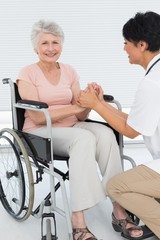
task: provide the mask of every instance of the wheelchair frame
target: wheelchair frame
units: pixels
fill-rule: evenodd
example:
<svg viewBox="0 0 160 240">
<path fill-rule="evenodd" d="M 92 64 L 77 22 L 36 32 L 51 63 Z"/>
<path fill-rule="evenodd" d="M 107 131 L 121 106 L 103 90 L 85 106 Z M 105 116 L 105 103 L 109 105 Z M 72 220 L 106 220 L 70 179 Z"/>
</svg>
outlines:
<svg viewBox="0 0 160 240">
<path fill-rule="evenodd" d="M 11 148 L 12 154 L 14 154 L 14 160 L 12 157 L 12 161 L 15 161 L 16 157 L 16 163 L 14 162 L 11 167 L 7 165 L 3 167 L 12 169 L 5 169 L 4 175 L 1 176 L 0 183 L 0 199 L 4 207 L 9 214 L 18 221 L 24 221 L 31 215 L 37 218 L 42 218 L 42 226 L 46 219 L 46 235 L 43 234 L 43 225 L 41 229 L 42 240 L 48 240 L 57 239 L 56 225 L 53 234 L 51 228 L 51 221 L 53 221 L 55 226 L 55 220 L 54 211 L 66 218 L 66 220 L 68 231 L 68 236 L 69 240 L 72 240 L 72 229 L 70 217 L 70 211 L 64 180 L 67 179 L 68 174 L 62 172 L 54 167 L 53 141 L 51 135 L 51 120 L 48 112 L 42 105 L 37 106 L 20 103 L 16 103 L 14 84 L 10 79 L 4 79 L 2 83 L 9 83 L 11 88 L 12 113 L 14 129 L 3 128 L 0 132 L 0 146 L 2 150 L 4 145 L 5 149 Z M 28 135 L 18 130 L 18 123 L 16 117 L 17 109 L 32 110 L 43 112 L 46 118 L 47 126 L 47 138 L 42 140 L 41 147 L 43 144 L 47 146 L 46 155 L 47 159 L 43 162 L 38 156 L 38 161 L 35 159 L 34 154 L 36 150 L 34 146 L 31 141 L 26 141 Z M 32 211 L 33 207 L 34 199 L 34 184 L 42 181 L 42 177 L 43 173 L 47 173 L 50 178 L 50 192 L 47 196 L 34 211 Z M 4 188 L 11 183 L 9 183 L 14 178 L 18 178 L 16 184 L 14 179 L 10 187 L 12 190 L 13 185 L 17 185 L 21 188 L 20 190 L 20 194 L 18 192 L 18 198 L 14 197 L 10 200 L 7 191 L 9 191 Z M 64 210 L 57 206 L 55 192 L 60 186 L 63 202 Z M 36 172 L 36 182 L 34 182 L 32 170 L 32 167 L 38 169 Z M 37 137 L 40 141 L 40 137 L 30 134 L 31 138 L 36 145 Z M 62 157 L 62 161 L 63 160 L 67 161 L 68 158 Z M 55 187 L 55 179 L 59 180 Z M 4 154 L 0 149 L 1 155 L 2 153 L 5 157 L 6 149 Z M 25 184 L 28 183 L 26 190 Z M 3 181 L 5 186 L 3 188 Z M 13 207 L 14 204 L 17 207 Z M 22 193 L 22 198 L 20 195 Z M 26 197 L 27 193 L 29 195 Z M 8 180 L 8 183 L 5 182 Z"/>
<path fill-rule="evenodd" d="M 41 240 L 51 240 L 57 239 L 56 224 L 54 213 L 54 211 L 65 217 L 68 230 L 68 236 L 69 240 L 73 240 L 72 233 L 72 229 L 70 215 L 70 210 L 66 190 L 64 181 L 68 178 L 68 173 L 63 173 L 58 169 L 54 167 L 54 161 L 62 159 L 63 160 L 68 161 L 69 157 L 54 156 L 54 145 L 51 134 L 51 130 L 52 128 L 50 116 L 46 104 L 32 101 L 24 101 L 22 100 L 18 102 L 15 95 L 15 83 L 13 83 L 11 79 L 7 78 L 2 80 L 4 84 L 10 84 L 11 89 L 11 93 L 13 125 L 13 129 L 4 128 L 0 132 L 0 148 L 5 144 L 6 150 L 9 145 L 16 160 L 14 164 L 13 169 L 9 170 L 7 169 L 3 176 L 0 176 L 0 199 L 4 207 L 9 214 L 18 221 L 24 221 L 31 215 L 37 218 L 42 218 L 41 234 L 42 236 Z M 17 120 L 17 110 L 30 110 L 43 112 L 46 118 L 47 128 L 47 138 L 44 139 L 37 136 L 20 131 Z M 47 173 L 50 178 L 50 192 L 47 196 L 33 212 L 34 194 L 34 185 L 42 180 L 43 173 Z M 5 191 L 2 182 L 9 181 L 10 183 L 13 178 L 17 178 L 17 186 L 20 186 L 20 192 L 17 193 L 18 196 L 8 200 L 9 197 Z M 118 142 L 123 167 L 124 161 L 122 160 L 127 160 L 131 163 L 132 167 L 136 166 L 134 160 L 130 157 L 123 154 L 123 136 L 114 130 Z M 40 151 L 44 153 L 46 160 L 43 160 L 36 149 L 36 145 L 38 140 L 42 141 L 42 145 L 45 145 L 46 149 L 47 149 L 45 153 Z M 58 207 L 56 201 L 56 190 L 60 187 L 61 189 L 62 198 L 63 200 L 64 210 Z M 110 95 L 104 95 L 105 100 L 116 105 L 119 110 L 121 110 L 121 104 Z M 36 182 L 34 182 L 32 167 L 36 169 Z M 46 234 L 43 233 L 43 229 L 44 221 L 46 225 Z M 51 225 L 54 221 L 55 230 L 54 235 Z M 55 187 L 55 179 L 59 180 Z M 16 204 L 16 208 L 12 206 Z M 92 120 L 94 122 L 101 122 Z M 27 139 L 29 135 L 30 140 Z M 26 190 L 26 183 L 28 184 Z M 0 150 L 0 153 L 4 153 Z M 104 124 L 108 126 L 105 122 Z"/>
</svg>

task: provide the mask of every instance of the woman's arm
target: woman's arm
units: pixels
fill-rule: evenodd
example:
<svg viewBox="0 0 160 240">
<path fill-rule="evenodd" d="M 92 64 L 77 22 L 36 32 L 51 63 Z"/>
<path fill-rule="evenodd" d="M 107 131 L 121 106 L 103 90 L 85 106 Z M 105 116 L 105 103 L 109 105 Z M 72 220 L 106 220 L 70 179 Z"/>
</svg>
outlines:
<svg viewBox="0 0 160 240">
<path fill-rule="evenodd" d="M 81 112 L 85 109 L 75 104 L 73 105 L 59 109 L 49 110 L 50 115 L 52 122 L 55 122 L 61 120 L 70 116 L 79 114 Z M 36 89 L 34 86 L 27 82 L 25 81 L 19 80 L 17 81 L 19 93 L 22 99 L 28 100 L 32 100 L 39 101 L 38 94 Z M 28 110 L 27 109 L 29 116 L 35 124 L 39 125 L 39 124 L 43 125 L 46 124 L 46 120 L 44 114 L 41 112 L 39 112 Z"/>
<path fill-rule="evenodd" d="M 75 82 L 72 86 L 72 92 L 73 96 L 72 103 L 73 105 L 77 104 L 75 105 L 79 104 L 77 103 L 80 92 L 80 87 L 79 82 Z M 88 108 L 83 108 L 85 109 L 81 112 L 76 114 L 76 117 L 81 121 L 85 120 L 88 116 L 90 111 L 92 110 Z"/>
</svg>

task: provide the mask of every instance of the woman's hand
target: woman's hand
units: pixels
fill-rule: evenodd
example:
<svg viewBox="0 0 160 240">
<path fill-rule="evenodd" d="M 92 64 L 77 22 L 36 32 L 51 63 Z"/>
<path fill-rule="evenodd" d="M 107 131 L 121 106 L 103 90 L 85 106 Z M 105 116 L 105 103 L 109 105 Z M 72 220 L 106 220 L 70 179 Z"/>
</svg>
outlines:
<svg viewBox="0 0 160 240">
<path fill-rule="evenodd" d="M 78 114 L 83 112 L 87 109 L 84 107 L 83 107 L 79 104 L 75 104 L 73 105 L 75 110 L 75 114 Z"/>
</svg>

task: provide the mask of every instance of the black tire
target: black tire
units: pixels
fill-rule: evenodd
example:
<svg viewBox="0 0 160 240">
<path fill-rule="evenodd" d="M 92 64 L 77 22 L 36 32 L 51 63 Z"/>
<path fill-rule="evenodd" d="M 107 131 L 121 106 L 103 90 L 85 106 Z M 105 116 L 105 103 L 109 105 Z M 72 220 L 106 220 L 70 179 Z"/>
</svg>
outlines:
<svg viewBox="0 0 160 240">
<path fill-rule="evenodd" d="M 30 215 L 32 211 L 34 199 L 34 184 L 32 171 L 31 166 L 27 152 L 22 141 L 18 135 L 14 130 L 10 129 L 2 129 L 0 132 L 0 198 L 3 205 L 6 211 L 14 218 L 18 221 L 23 221 L 27 219 Z"/>
</svg>

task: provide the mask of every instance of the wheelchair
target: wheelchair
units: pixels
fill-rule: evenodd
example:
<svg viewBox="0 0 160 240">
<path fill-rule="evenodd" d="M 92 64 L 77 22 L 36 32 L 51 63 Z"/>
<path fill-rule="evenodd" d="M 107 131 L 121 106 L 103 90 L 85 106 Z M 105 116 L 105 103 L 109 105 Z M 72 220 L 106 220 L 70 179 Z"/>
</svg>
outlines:
<svg viewBox="0 0 160 240">
<path fill-rule="evenodd" d="M 5 128 L 0 130 L 0 199 L 3 206 L 9 215 L 10 215 L 16 220 L 20 222 L 25 221 L 31 215 L 37 218 L 41 218 L 41 240 L 58 240 L 55 213 L 57 213 L 64 217 L 66 221 L 68 233 L 68 239 L 73 240 L 72 233 L 72 228 L 70 214 L 71 216 L 67 195 L 65 184 L 65 180 L 69 180 L 69 173 L 68 166 L 70 157 L 58 156 L 54 154 L 54 143 L 52 142 L 51 129 L 51 120 L 47 109 L 48 105 L 42 102 L 21 100 L 18 91 L 17 85 L 9 78 L 2 79 L 3 84 L 9 84 L 11 89 L 11 105 L 13 125 L 13 129 Z M 22 131 L 24 120 L 24 113 L 26 109 L 43 112 L 46 118 L 47 128 L 47 138 L 44 138 L 28 133 Z M 50 191 L 45 198 L 41 202 L 34 210 L 35 185 L 42 182 L 45 173 L 48 174 L 50 181 Z M 123 142 L 123 136 L 113 129 L 118 143 L 123 167 L 124 165 L 124 160 L 128 160 L 134 168 L 137 165 L 131 157 L 124 155 L 123 150 L 124 145 Z M 121 109 L 121 104 L 110 95 L 104 95 L 104 99 L 112 104 L 115 104 L 120 111 Z M 61 188 L 61 192 L 63 204 L 63 208 L 58 207 L 56 199 L 56 191 Z M 55 161 L 63 161 L 67 167 L 67 171 L 63 171 L 56 167 L 55 166 Z M 139 219 L 131 213 L 129 213 L 133 220 L 138 223 Z M 107 123 L 88 119 L 85 121 L 92 121 L 109 126 Z"/>
</svg>

